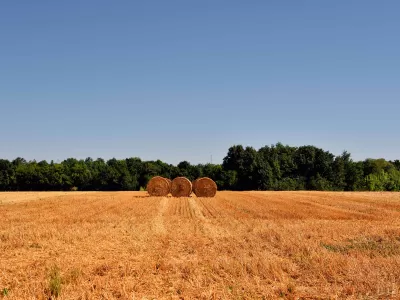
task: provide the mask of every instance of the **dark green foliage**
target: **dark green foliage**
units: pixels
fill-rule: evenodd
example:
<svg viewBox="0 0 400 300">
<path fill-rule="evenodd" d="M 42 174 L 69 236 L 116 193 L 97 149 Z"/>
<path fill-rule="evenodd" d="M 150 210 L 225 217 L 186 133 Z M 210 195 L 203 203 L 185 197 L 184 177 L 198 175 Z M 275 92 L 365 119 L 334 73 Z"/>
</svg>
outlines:
<svg viewBox="0 0 400 300">
<path fill-rule="evenodd" d="M 77 190 L 82 191 L 89 190 L 108 191 L 127 190 L 139 190 L 145 188 L 150 178 L 158 175 L 172 179 L 179 176 L 184 176 L 191 180 L 202 177 L 210 177 L 217 183 L 219 190 L 317 190 L 350 191 L 366 190 L 375 191 L 400 191 L 400 160 L 388 161 L 381 159 L 367 159 L 363 161 L 356 162 L 351 159 L 351 155 L 346 151 L 337 156 L 314 146 L 291 147 L 279 143 L 275 145 L 265 146 L 258 150 L 240 145 L 235 145 L 229 148 L 228 152 L 221 165 L 215 164 L 203 164 L 193 165 L 186 161 L 182 161 L 176 166 L 159 161 L 143 161 L 139 158 L 135 157 L 119 160 L 114 158 L 106 161 L 100 158 L 94 160 L 90 158 L 83 160 L 70 158 L 58 163 L 43 161 L 28 161 L 19 157 L 11 161 L 0 159 L 0 191 Z"/>
<path fill-rule="evenodd" d="M 9 190 L 14 185 L 16 180 L 15 173 L 15 166 L 7 160 L 0 159 L 0 189 L 4 191 L 5 190 Z"/>
<path fill-rule="evenodd" d="M 245 150 L 242 145 L 237 145 L 229 148 L 227 156 L 224 158 L 222 166 L 224 170 L 229 171 L 236 171 L 237 175 L 236 185 L 232 187 L 235 190 L 253 190 L 258 189 L 257 179 L 258 179 L 257 175 L 258 171 L 257 164 L 257 157 L 258 153 L 254 148 L 250 147 L 246 147 Z"/>
<path fill-rule="evenodd" d="M 400 160 L 396 160 L 394 161 L 390 161 L 391 164 L 399 171 L 400 171 Z"/>
</svg>

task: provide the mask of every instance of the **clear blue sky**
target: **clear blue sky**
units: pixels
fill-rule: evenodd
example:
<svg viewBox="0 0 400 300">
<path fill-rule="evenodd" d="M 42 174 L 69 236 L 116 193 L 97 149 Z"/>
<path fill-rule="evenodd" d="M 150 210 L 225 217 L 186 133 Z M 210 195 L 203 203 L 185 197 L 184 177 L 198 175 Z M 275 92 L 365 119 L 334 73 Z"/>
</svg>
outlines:
<svg viewBox="0 0 400 300">
<path fill-rule="evenodd" d="M 159 159 L 175 164 L 185 159 L 193 163 L 207 163 L 213 154 L 213 162 L 221 162 L 230 146 L 236 144 L 250 145 L 256 148 L 278 142 L 295 146 L 310 144 L 329 150 L 336 155 L 347 149 L 355 160 L 369 157 L 400 158 L 400 1 L 173 1 L 16 1 L 3 1 L 0 5 L 0 157 L 11 159 L 20 156 L 29 159 L 61 160 L 68 157 L 121 158 L 136 156 L 146 160 Z"/>
</svg>

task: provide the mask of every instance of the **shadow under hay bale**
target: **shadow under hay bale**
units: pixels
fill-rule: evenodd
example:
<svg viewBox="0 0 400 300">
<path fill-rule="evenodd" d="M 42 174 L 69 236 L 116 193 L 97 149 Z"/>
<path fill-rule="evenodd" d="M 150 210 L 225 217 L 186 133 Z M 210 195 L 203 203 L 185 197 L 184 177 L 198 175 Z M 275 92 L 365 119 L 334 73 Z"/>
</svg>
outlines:
<svg viewBox="0 0 400 300">
<path fill-rule="evenodd" d="M 217 190 L 217 186 L 215 182 L 211 179 L 207 177 L 202 177 L 204 178 L 197 179 L 195 183 L 195 187 L 194 192 L 195 193 L 197 197 L 214 197 L 216 194 Z"/>
<path fill-rule="evenodd" d="M 192 191 L 192 183 L 187 178 L 183 177 L 178 177 L 172 180 L 171 189 L 171 193 L 173 197 L 189 197 Z"/>
<path fill-rule="evenodd" d="M 170 185 L 167 179 L 164 178 L 160 176 L 159 176 L 152 177 L 147 186 L 147 192 L 148 192 L 150 196 L 158 196 L 156 197 L 164 196 L 164 197 L 168 195 L 170 191 Z"/>
</svg>

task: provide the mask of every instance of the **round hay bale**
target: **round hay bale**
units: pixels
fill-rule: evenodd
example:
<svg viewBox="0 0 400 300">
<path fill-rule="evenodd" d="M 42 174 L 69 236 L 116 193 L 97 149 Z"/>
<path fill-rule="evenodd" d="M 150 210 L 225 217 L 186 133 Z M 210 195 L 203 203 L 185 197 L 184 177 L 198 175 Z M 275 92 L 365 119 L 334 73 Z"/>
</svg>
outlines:
<svg viewBox="0 0 400 300">
<path fill-rule="evenodd" d="M 195 191 L 196 187 L 196 183 L 198 179 L 196 179 L 192 181 L 192 189 L 193 193 L 197 194 L 196 193 Z"/>
<path fill-rule="evenodd" d="M 147 186 L 147 192 L 148 192 L 150 196 L 155 196 L 159 197 L 160 196 L 164 196 L 164 197 L 168 195 L 170 191 L 170 186 L 168 180 L 160 176 L 156 176 L 152 178 L 151 179 Z"/>
<path fill-rule="evenodd" d="M 197 197 L 214 197 L 217 191 L 217 186 L 215 182 L 211 179 L 207 177 L 202 177 L 204 178 L 197 179 L 195 185 L 195 193 Z"/>
<path fill-rule="evenodd" d="M 169 193 L 171 190 L 172 181 L 168 178 L 164 178 L 168 181 L 169 185 Z"/>
<path fill-rule="evenodd" d="M 171 193 L 173 197 L 189 197 L 192 191 L 192 183 L 187 178 L 183 177 L 178 177 L 172 180 L 171 189 Z"/>
</svg>

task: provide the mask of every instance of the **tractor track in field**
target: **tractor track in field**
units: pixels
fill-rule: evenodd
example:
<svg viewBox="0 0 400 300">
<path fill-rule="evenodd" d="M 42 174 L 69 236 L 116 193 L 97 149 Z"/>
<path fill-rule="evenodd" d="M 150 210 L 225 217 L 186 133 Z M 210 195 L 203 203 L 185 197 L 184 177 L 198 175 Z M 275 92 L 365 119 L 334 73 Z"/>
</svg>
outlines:
<svg viewBox="0 0 400 300">
<path fill-rule="evenodd" d="M 193 197 L 188 199 L 189 205 L 190 208 L 193 213 L 193 216 L 198 219 L 204 221 L 206 218 L 196 200 L 198 200 L 197 199 Z"/>
<path fill-rule="evenodd" d="M 200 198 L 197 198 L 198 202 L 199 200 L 200 206 L 204 209 L 198 208 L 201 209 L 203 215 L 208 217 L 215 218 L 218 212 L 216 212 L 210 205 L 206 205 L 204 199 Z M 205 212 L 207 213 L 204 213 Z"/>
<path fill-rule="evenodd" d="M 166 230 L 164 224 L 164 215 L 167 208 L 168 201 L 167 197 L 163 197 L 160 201 L 158 206 L 157 207 L 157 213 L 155 217 L 153 219 L 153 224 L 152 224 L 154 232 L 159 235 L 164 235 L 166 234 Z"/>
</svg>

